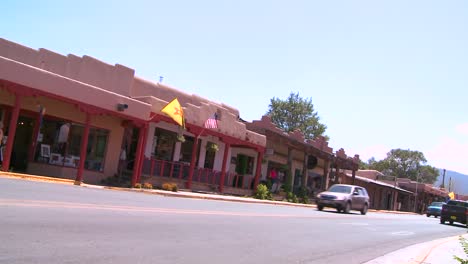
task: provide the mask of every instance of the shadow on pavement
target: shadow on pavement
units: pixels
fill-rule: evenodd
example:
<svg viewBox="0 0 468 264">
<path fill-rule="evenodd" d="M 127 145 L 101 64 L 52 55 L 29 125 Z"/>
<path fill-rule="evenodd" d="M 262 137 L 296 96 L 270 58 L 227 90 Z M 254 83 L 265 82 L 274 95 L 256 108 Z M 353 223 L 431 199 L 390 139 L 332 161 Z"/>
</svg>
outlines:
<svg viewBox="0 0 468 264">
<path fill-rule="evenodd" d="M 351 212 L 347 214 L 340 212 L 337 211 L 332 209 L 333 210 L 324 210 L 326 209 L 322 210 L 322 212 L 331 213 L 337 214 L 352 215 L 361 215 L 361 213 L 360 212 L 356 212 L 352 211 Z M 321 210 L 316 210 L 319 211 Z"/>
<path fill-rule="evenodd" d="M 460 223 L 448 224 L 447 223 L 443 224 L 441 222 L 441 225 L 445 225 L 461 228 L 465 228 L 466 230 L 467 226 L 468 225 L 458 224 Z"/>
</svg>

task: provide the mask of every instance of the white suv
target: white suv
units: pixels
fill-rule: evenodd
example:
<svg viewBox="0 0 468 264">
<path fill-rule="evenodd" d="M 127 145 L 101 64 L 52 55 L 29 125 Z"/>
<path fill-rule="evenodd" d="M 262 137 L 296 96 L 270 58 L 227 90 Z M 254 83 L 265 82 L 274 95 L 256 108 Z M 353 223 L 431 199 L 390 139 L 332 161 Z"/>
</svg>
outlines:
<svg viewBox="0 0 468 264">
<path fill-rule="evenodd" d="M 360 186 L 340 184 L 335 184 L 330 187 L 328 191 L 322 192 L 318 194 L 316 202 L 318 210 L 322 211 L 324 207 L 330 207 L 335 208 L 339 212 L 349 213 L 351 209 L 360 211 L 362 215 L 366 214 L 369 207 L 369 196 L 366 189 Z"/>
</svg>

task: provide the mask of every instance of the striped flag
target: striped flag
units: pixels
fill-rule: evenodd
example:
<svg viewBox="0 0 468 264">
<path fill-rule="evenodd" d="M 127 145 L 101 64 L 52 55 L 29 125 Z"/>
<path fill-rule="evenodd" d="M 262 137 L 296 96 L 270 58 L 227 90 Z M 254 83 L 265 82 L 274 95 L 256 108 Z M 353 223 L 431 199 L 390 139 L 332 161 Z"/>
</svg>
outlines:
<svg viewBox="0 0 468 264">
<path fill-rule="evenodd" d="M 204 126 L 206 128 L 218 128 L 218 126 L 217 121 L 218 117 L 216 113 L 215 113 L 205 121 Z"/>
</svg>

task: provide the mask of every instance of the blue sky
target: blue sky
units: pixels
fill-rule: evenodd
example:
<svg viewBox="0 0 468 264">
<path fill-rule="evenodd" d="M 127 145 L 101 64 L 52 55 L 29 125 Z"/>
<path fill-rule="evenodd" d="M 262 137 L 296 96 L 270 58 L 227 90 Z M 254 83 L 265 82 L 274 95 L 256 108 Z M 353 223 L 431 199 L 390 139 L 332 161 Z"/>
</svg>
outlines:
<svg viewBox="0 0 468 264">
<path fill-rule="evenodd" d="M 423 151 L 430 165 L 468 174 L 468 1 L 298 1 L 244 0 L 226 1 L 23 1 L 3 0 L 0 21 L 0 37 L 34 48 L 44 48 L 63 54 L 88 55 L 111 64 L 119 63 L 134 69 L 139 77 L 156 81 L 164 75 L 163 82 L 184 91 L 239 108 L 242 118 L 250 121 L 261 118 L 267 111 L 271 97 L 286 98 L 292 92 L 298 92 L 302 97 L 311 98 L 322 121 L 328 128 L 326 132 L 334 149 L 344 148 L 348 155 L 360 154 L 363 161 L 373 156 L 381 160 L 390 149 L 399 148 Z"/>
</svg>

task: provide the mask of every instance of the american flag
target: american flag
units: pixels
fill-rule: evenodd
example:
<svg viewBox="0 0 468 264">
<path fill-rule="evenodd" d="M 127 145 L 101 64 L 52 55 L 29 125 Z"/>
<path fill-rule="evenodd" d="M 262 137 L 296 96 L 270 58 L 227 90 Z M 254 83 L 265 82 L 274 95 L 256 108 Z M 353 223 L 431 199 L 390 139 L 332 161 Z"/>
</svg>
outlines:
<svg viewBox="0 0 468 264">
<path fill-rule="evenodd" d="M 206 128 L 218 128 L 217 121 L 218 118 L 216 113 L 215 113 L 205 121 L 204 126 Z"/>
</svg>

